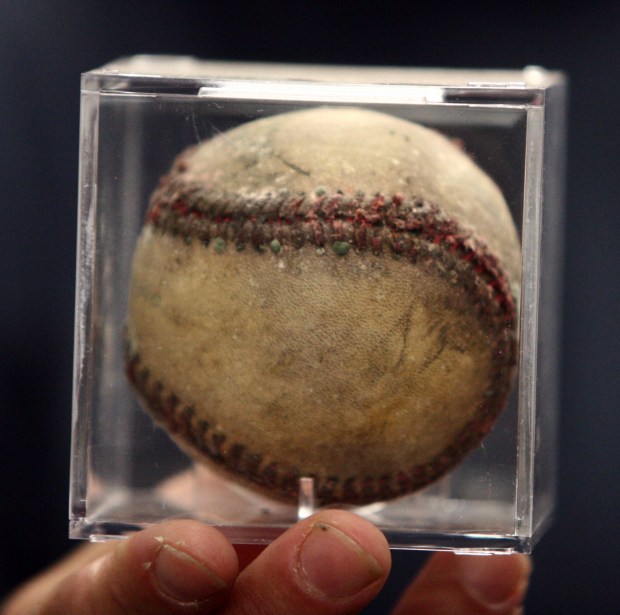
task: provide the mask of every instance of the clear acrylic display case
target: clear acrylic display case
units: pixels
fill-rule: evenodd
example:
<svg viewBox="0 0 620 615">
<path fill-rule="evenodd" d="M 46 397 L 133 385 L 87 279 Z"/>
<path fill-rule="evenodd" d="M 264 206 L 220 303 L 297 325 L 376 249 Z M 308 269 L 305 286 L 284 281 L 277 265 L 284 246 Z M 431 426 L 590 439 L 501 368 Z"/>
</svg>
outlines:
<svg viewBox="0 0 620 615">
<path fill-rule="evenodd" d="M 79 210 L 70 526 L 70 537 L 97 541 L 119 537 L 165 519 L 190 517 L 218 526 L 234 543 L 266 543 L 317 508 L 312 477 L 300 477 L 298 501 L 286 502 L 252 490 L 194 460 L 181 450 L 139 405 L 126 377 L 124 338 L 133 255 L 154 187 L 182 149 L 251 120 L 292 110 L 322 106 L 355 106 L 382 111 L 430 127 L 459 142 L 502 189 L 518 230 L 522 256 L 518 365 L 511 394 L 492 431 L 461 463 L 437 481 L 409 495 L 360 505 L 342 504 L 379 526 L 393 548 L 444 549 L 466 552 L 529 552 L 552 518 L 554 507 L 562 227 L 563 171 L 566 84 L 563 75 L 532 66 L 520 71 L 449 70 L 252 64 L 201 61 L 179 57 L 139 56 L 118 61 L 82 75 Z"/>
</svg>

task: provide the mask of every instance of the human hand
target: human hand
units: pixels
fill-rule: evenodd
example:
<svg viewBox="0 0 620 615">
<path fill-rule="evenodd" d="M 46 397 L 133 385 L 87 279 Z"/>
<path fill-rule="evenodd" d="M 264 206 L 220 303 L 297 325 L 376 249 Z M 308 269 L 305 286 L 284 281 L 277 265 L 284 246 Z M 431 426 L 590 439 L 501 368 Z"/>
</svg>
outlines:
<svg viewBox="0 0 620 615">
<path fill-rule="evenodd" d="M 351 513 L 327 509 L 298 523 L 267 547 L 241 546 L 233 547 L 218 530 L 195 521 L 179 520 L 165 522 L 137 533 L 124 541 L 85 545 L 17 591 L 4 605 L 1 615 L 158 615 L 219 613 L 229 615 L 265 613 L 276 615 L 334 615 L 358 612 L 372 601 L 386 580 L 390 569 L 390 552 L 383 534 L 370 523 Z M 530 569 L 529 558 L 521 555 L 488 557 L 458 556 L 448 553 L 434 554 L 418 577 L 405 592 L 393 615 L 418 614 L 444 614 L 474 615 L 518 613 L 526 590 Z"/>
</svg>

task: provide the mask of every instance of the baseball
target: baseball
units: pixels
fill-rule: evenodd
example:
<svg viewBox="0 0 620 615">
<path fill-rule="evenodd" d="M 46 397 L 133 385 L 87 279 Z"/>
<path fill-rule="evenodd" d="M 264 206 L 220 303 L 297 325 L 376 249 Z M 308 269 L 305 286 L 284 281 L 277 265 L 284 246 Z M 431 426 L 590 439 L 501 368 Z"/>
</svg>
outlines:
<svg viewBox="0 0 620 615">
<path fill-rule="evenodd" d="M 390 115 L 365 109 L 325 107 L 291 112 L 252 121 L 182 151 L 156 189 L 135 250 L 127 327 L 127 373 L 144 406 L 185 451 L 246 485 L 279 499 L 296 501 L 300 477 L 313 477 L 317 503 L 363 503 L 394 498 L 428 485 L 458 464 L 488 434 L 507 399 L 516 364 L 520 248 L 516 229 L 501 191 L 469 156 L 438 132 Z"/>
</svg>

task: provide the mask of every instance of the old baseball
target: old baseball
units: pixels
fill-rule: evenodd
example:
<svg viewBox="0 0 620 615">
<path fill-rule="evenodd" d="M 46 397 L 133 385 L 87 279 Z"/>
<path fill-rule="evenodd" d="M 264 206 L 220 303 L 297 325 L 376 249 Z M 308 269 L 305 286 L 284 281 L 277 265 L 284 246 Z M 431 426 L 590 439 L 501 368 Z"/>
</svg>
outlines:
<svg viewBox="0 0 620 615">
<path fill-rule="evenodd" d="M 182 152 L 155 191 L 135 252 L 127 329 L 127 373 L 147 409 L 187 452 L 247 485 L 281 499 L 295 500 L 300 477 L 313 477 L 318 503 L 364 503 L 398 496 L 427 485 L 455 466 L 487 434 L 507 399 L 517 356 L 517 296 L 520 279 L 520 248 L 514 224 L 500 189 L 465 153 L 435 131 L 383 113 L 355 108 L 312 108 L 251 121 Z"/>
</svg>

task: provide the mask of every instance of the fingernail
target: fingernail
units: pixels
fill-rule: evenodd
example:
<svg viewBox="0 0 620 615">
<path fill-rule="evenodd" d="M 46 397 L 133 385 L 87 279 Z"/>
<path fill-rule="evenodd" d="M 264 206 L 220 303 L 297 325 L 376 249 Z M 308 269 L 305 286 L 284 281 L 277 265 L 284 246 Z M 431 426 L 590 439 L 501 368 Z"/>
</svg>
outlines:
<svg viewBox="0 0 620 615">
<path fill-rule="evenodd" d="M 303 541 L 298 557 L 298 571 L 302 580 L 310 592 L 330 598 L 342 598 L 354 596 L 384 575 L 384 570 L 377 560 L 353 539 L 339 529 L 324 523 L 317 523 Z M 338 573 L 347 570 L 347 574 Z"/>
<path fill-rule="evenodd" d="M 523 601 L 527 588 L 531 571 L 531 561 L 526 555 L 496 555 L 483 557 L 467 556 L 461 556 L 460 565 L 460 575 L 462 584 L 468 593 L 481 604 L 492 606 L 499 612 L 514 612 Z"/>
<path fill-rule="evenodd" d="M 183 604 L 192 603 L 203 603 L 207 601 L 215 601 L 228 588 L 226 583 L 202 563 L 187 553 L 170 544 L 164 543 L 159 550 L 155 559 L 151 564 L 149 568 L 153 581 L 160 593 L 170 601 Z"/>
</svg>

